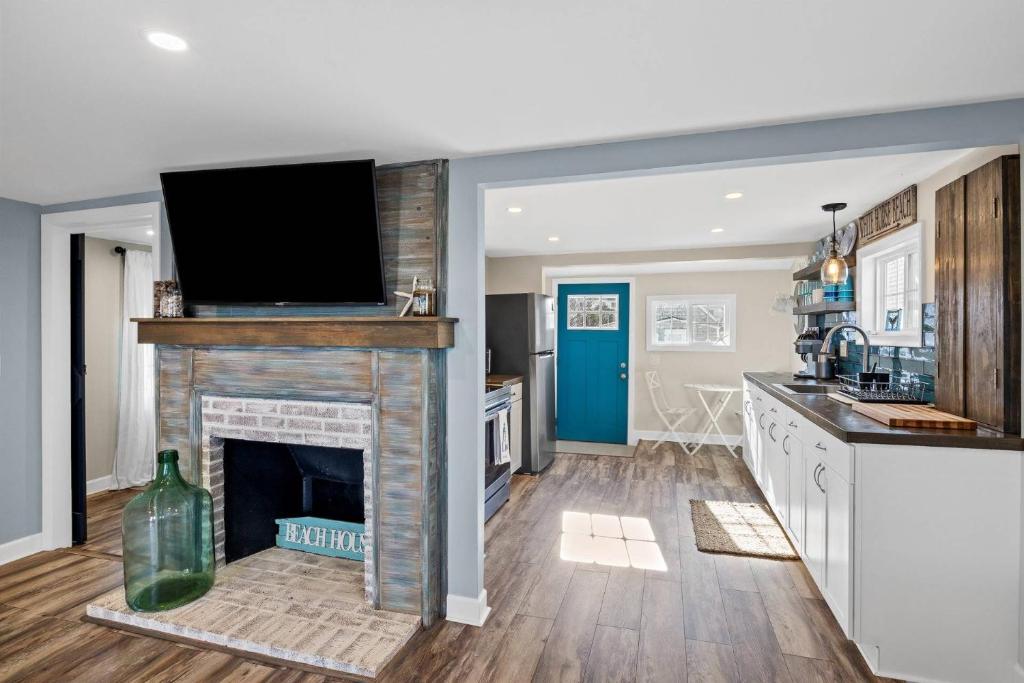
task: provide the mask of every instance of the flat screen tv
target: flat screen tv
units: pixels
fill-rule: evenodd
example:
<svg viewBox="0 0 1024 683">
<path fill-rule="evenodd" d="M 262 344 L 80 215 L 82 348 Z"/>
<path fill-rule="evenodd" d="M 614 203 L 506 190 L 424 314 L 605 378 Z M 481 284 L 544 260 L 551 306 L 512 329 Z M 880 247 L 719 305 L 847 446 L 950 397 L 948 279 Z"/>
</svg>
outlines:
<svg viewBox="0 0 1024 683">
<path fill-rule="evenodd" d="M 386 301 L 376 190 L 375 161 L 361 160 L 161 173 L 161 181 L 180 288 L 185 304 L 258 305 L 384 305 Z"/>
</svg>

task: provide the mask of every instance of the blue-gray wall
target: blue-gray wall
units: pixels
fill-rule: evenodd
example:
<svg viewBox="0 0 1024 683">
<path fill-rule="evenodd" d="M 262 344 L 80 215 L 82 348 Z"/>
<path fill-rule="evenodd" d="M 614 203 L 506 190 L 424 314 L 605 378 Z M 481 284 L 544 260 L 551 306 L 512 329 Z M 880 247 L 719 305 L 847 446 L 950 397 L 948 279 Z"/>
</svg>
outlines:
<svg viewBox="0 0 1024 683">
<path fill-rule="evenodd" d="M 40 206 L 0 198 L 0 544 L 34 534 L 41 531 L 40 321 Z"/>
</svg>

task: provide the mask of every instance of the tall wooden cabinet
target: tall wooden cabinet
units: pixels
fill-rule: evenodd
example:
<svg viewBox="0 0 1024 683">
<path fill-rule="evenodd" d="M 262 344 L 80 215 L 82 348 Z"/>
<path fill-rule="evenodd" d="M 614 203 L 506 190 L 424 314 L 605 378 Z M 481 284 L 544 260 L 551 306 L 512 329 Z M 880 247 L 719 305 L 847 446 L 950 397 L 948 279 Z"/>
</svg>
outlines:
<svg viewBox="0 0 1024 683">
<path fill-rule="evenodd" d="M 1020 358 L 1021 352 L 1020 267 L 1020 176 L 1019 155 L 1007 155 L 994 160 L 940 189 L 936 195 L 936 256 L 937 348 L 936 407 L 974 419 L 985 425 L 1009 433 L 1020 433 Z"/>
</svg>

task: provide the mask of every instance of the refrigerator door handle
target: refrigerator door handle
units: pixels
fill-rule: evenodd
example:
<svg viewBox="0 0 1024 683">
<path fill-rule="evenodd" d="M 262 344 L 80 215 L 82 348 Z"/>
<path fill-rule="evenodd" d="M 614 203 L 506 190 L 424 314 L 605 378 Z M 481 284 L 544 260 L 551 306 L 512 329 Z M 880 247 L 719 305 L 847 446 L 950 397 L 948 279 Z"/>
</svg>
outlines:
<svg viewBox="0 0 1024 683">
<path fill-rule="evenodd" d="M 545 352 L 541 352 L 534 354 L 534 355 L 541 358 L 551 357 L 555 354 L 554 353 L 553 351 L 543 351 Z"/>
</svg>

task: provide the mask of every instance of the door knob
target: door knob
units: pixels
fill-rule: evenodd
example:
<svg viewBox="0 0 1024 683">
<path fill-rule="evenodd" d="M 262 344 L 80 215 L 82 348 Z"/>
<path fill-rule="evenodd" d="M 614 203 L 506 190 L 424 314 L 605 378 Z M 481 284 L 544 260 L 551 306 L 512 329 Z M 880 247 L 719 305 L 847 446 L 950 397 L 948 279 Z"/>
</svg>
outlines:
<svg viewBox="0 0 1024 683">
<path fill-rule="evenodd" d="M 625 362 L 620 362 L 620 368 L 622 369 L 626 369 L 627 365 L 627 363 Z"/>
<path fill-rule="evenodd" d="M 625 373 L 620 373 L 620 379 L 624 380 L 627 379 L 627 374 Z"/>
</svg>

